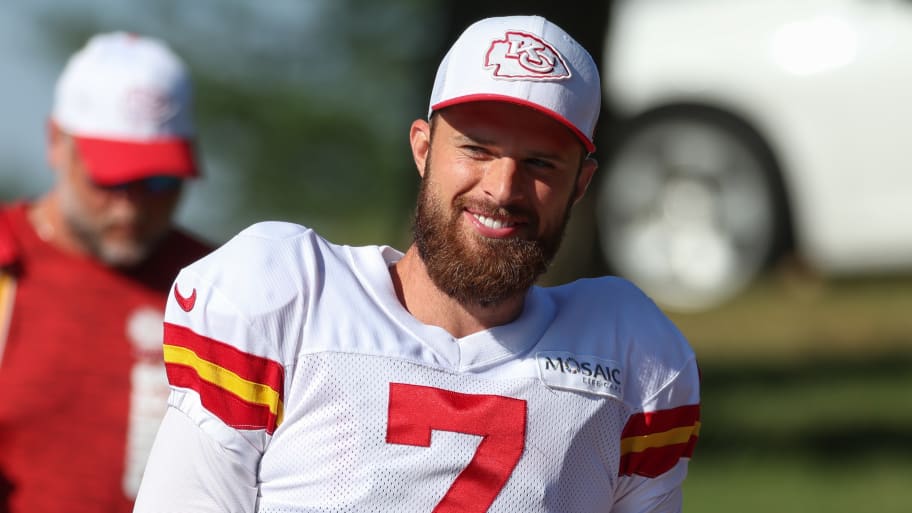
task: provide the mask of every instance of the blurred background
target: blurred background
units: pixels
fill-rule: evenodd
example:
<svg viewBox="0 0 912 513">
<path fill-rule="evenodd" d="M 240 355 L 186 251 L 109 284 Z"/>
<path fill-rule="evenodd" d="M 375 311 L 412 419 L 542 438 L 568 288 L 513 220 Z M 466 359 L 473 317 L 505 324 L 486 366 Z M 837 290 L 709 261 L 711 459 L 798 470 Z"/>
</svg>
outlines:
<svg viewBox="0 0 912 513">
<path fill-rule="evenodd" d="M 253 222 L 278 218 L 310 225 L 337 243 L 407 245 L 417 177 L 407 146 L 408 123 L 425 115 L 436 64 L 457 34 L 478 17 L 516 13 L 542 13 L 572 33 L 601 62 L 606 99 L 597 135 L 600 171 L 585 200 L 578 204 L 557 260 L 543 282 L 549 284 L 608 273 L 624 275 L 643 287 L 676 322 L 697 351 L 703 373 L 704 400 L 701 438 L 685 489 L 685 511 L 907 512 L 912 506 L 912 276 L 912 164 L 908 154 L 912 108 L 907 91 L 912 83 L 912 3 L 908 0 L 621 0 L 564 5 L 546 1 L 364 0 L 216 0 L 132 2 L 93 0 L 7 0 L 0 16 L 0 156 L 0 202 L 40 195 L 52 182 L 42 146 L 55 81 L 67 57 L 96 32 L 126 29 L 167 40 L 193 70 L 204 177 L 188 189 L 177 219 L 187 227 L 218 244 Z"/>
</svg>

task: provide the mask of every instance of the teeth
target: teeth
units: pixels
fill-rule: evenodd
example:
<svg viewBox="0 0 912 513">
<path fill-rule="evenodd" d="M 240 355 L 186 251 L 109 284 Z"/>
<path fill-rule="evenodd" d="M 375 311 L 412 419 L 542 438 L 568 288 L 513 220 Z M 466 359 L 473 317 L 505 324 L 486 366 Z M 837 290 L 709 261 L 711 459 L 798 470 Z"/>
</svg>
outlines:
<svg viewBox="0 0 912 513">
<path fill-rule="evenodd" d="M 484 225 L 489 228 L 496 229 L 513 226 L 514 223 L 502 220 L 492 218 L 476 214 L 474 214 L 475 218 Z"/>
</svg>

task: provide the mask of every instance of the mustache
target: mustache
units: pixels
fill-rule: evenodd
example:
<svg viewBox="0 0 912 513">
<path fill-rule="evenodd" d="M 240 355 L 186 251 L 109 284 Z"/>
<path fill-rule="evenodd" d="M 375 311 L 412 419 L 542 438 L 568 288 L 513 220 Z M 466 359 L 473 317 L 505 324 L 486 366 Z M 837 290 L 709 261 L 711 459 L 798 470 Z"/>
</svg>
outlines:
<svg viewBox="0 0 912 513">
<path fill-rule="evenodd" d="M 485 216 L 494 217 L 511 217 L 520 218 L 532 225 L 537 226 L 538 222 L 538 216 L 534 210 L 520 205 L 499 205 L 491 201 L 487 201 L 476 199 L 470 199 L 459 195 L 453 202 L 456 211 L 469 210 Z"/>
</svg>

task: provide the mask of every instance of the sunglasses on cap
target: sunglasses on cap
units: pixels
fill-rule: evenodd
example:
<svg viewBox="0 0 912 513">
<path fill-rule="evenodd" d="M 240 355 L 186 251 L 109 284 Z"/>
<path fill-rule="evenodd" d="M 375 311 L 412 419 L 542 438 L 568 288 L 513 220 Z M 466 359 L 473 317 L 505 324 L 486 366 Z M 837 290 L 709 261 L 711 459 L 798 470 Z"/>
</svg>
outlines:
<svg viewBox="0 0 912 513">
<path fill-rule="evenodd" d="M 126 191 L 132 189 L 140 189 L 144 192 L 157 194 L 171 192 L 175 191 L 180 188 L 183 182 L 181 178 L 170 176 L 153 176 L 145 178 L 114 185 L 103 185 L 95 183 L 95 186 L 101 189 L 112 192 L 119 191 Z"/>
</svg>

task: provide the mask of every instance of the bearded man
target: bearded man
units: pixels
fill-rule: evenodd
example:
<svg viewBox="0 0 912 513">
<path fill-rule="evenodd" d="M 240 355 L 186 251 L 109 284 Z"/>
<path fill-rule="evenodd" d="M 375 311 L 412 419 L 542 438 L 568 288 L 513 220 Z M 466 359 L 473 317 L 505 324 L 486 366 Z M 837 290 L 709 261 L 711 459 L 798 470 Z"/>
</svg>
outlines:
<svg viewBox="0 0 912 513">
<path fill-rule="evenodd" d="M 699 380 L 694 354 L 679 331 L 633 284 L 614 277 L 582 280 L 549 289 L 533 285 L 556 253 L 572 206 L 582 197 L 597 167 L 591 155 L 601 93 L 598 73 L 589 53 L 554 23 L 535 15 L 483 19 L 467 29 L 442 60 L 432 92 L 428 118 L 413 121 L 409 134 L 413 158 L 422 180 L 414 224 L 414 243 L 403 253 L 387 246 L 351 247 L 330 243 L 306 227 L 280 222 L 258 223 L 178 275 L 166 314 L 164 352 L 171 387 L 170 408 L 156 440 L 137 503 L 137 512 L 257 511 L 322 512 L 660 512 L 681 510 L 681 487 L 699 430 Z"/>
</svg>

